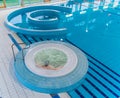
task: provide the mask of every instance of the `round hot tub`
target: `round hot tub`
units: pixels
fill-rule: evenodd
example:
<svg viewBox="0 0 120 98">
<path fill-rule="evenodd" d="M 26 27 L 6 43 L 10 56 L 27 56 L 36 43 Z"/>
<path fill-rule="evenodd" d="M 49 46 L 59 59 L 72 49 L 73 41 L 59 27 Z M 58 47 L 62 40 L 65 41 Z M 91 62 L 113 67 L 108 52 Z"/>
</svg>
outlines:
<svg viewBox="0 0 120 98">
<path fill-rule="evenodd" d="M 31 45 L 31 47 L 23 51 L 24 52 L 20 51 L 16 56 L 16 58 L 20 58 L 21 59 L 17 59 L 15 63 L 14 62 L 15 72 L 17 77 L 20 82 L 27 87 L 33 90 L 40 92 L 55 94 L 56 93 L 65 92 L 74 89 L 78 86 L 79 86 L 81 82 L 84 78 L 86 73 L 87 73 L 88 67 L 88 62 L 86 57 L 82 51 L 70 44 L 64 42 L 56 41 L 44 41 L 42 42 L 36 43 Z M 23 59 L 22 53 L 24 53 L 24 57 Z"/>
</svg>

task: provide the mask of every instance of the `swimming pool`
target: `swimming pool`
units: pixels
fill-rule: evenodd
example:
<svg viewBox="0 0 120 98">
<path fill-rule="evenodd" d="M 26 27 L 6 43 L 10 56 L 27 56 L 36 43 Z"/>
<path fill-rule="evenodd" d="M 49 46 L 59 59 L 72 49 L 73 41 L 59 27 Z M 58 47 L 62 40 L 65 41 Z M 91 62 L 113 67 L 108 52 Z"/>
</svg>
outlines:
<svg viewBox="0 0 120 98">
<path fill-rule="evenodd" d="M 120 29 L 119 18 L 120 18 L 119 13 L 119 5 L 115 7 L 102 8 L 95 10 L 97 9 L 90 8 L 92 9 L 87 9 L 83 11 L 76 11 L 72 13 L 72 17 L 68 17 L 66 21 L 70 21 L 65 23 L 66 28 L 70 28 L 68 30 L 70 33 L 64 41 L 66 41 L 74 45 L 83 51 L 87 56 L 89 63 L 89 69 L 86 77 L 84 81 L 79 87 L 72 91 L 68 92 L 73 98 L 77 98 L 83 96 L 86 98 L 90 97 L 106 98 L 104 97 L 114 98 L 118 98 L 120 95 L 120 71 L 119 73 L 120 68 L 119 63 L 120 65 L 119 57 L 120 59 L 120 51 L 119 53 L 120 48 L 119 27 Z M 28 36 L 26 37 L 30 42 L 30 38 L 35 39 L 34 37 Z M 35 43 L 33 42 L 31 41 L 31 43 Z"/>
</svg>

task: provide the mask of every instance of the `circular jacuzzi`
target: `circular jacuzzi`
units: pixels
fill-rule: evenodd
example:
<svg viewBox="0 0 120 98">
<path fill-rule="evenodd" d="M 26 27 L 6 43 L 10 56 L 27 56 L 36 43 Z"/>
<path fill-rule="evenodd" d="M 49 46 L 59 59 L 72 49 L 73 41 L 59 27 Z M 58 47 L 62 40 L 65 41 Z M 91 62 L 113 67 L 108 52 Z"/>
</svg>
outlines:
<svg viewBox="0 0 120 98">
<path fill-rule="evenodd" d="M 40 92 L 49 93 L 53 94 L 63 92 L 69 91 L 74 89 L 78 86 L 79 86 L 81 82 L 84 78 L 86 73 L 87 73 L 88 67 L 88 62 L 86 57 L 83 52 L 74 46 L 70 44 L 64 42 L 56 41 L 42 41 L 44 42 L 40 42 L 30 45 L 30 48 L 26 49 L 23 51 L 18 52 L 18 53 L 16 56 L 16 58 L 18 58 L 14 64 L 15 72 L 16 75 L 18 79 L 22 84 L 31 89 Z M 24 53 L 24 57 L 23 55 Z"/>
</svg>

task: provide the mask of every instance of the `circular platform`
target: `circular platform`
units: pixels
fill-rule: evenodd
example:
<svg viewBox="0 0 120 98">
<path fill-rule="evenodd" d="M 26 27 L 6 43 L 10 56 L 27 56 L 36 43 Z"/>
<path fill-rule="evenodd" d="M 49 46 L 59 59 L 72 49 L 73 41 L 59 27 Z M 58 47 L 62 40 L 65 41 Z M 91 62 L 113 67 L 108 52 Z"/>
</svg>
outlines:
<svg viewBox="0 0 120 98">
<path fill-rule="evenodd" d="M 24 51 L 25 57 L 23 61 L 22 51 L 19 52 L 16 56 L 16 58 L 18 58 L 14 64 L 15 70 L 16 75 L 19 81 L 27 87 L 33 90 L 40 92 L 55 94 L 56 93 L 65 92 L 74 89 L 78 86 L 79 86 L 81 81 L 85 75 L 88 69 L 88 62 L 86 57 L 82 51 L 70 44 L 62 42 L 56 41 L 45 41 L 37 43 L 30 45 L 32 46 Z"/>
<path fill-rule="evenodd" d="M 33 11 L 28 14 L 28 21 L 31 25 L 35 25 L 36 27 L 40 27 L 42 29 L 47 29 L 45 28 L 50 29 L 55 29 L 56 28 L 57 29 L 59 25 L 60 19 L 60 15 L 61 17 L 60 11 L 53 10 L 47 9 L 42 9 L 44 10 L 39 10 Z"/>
<path fill-rule="evenodd" d="M 47 6 L 35 6 L 23 8 L 17 10 L 12 12 L 12 13 L 9 14 L 5 21 L 5 23 L 6 27 L 10 29 L 11 30 L 12 30 L 17 33 L 20 33 L 25 35 L 38 36 L 43 36 L 41 37 L 49 36 L 47 37 L 56 36 L 54 37 L 62 36 L 66 36 L 68 34 L 67 29 L 64 24 L 63 21 L 67 18 L 66 15 L 71 13 L 72 9 L 70 8 L 59 6 L 51 6 L 45 5 Z M 40 18 L 41 16 L 45 18 L 41 19 Z M 56 16 L 56 20 L 55 18 Z"/>
</svg>

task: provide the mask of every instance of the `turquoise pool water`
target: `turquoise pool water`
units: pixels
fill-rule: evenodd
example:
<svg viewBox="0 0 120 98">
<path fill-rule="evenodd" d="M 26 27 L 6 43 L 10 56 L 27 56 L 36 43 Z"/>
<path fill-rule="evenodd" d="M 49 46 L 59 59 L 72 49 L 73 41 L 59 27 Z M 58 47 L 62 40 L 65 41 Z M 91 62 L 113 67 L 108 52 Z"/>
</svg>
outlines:
<svg viewBox="0 0 120 98">
<path fill-rule="evenodd" d="M 98 59 L 102 62 L 107 65 L 112 69 L 120 74 L 120 59 L 119 61 L 120 55 L 119 56 L 120 52 L 120 17 L 119 8 L 109 8 L 109 9 L 94 11 L 89 11 L 84 14 L 80 15 L 75 15 L 74 18 L 75 16 L 73 23 L 72 23 L 68 26 L 71 27 L 70 32 L 71 32 L 71 36 L 68 37 L 68 39 L 81 48 L 93 56 Z"/>
</svg>

